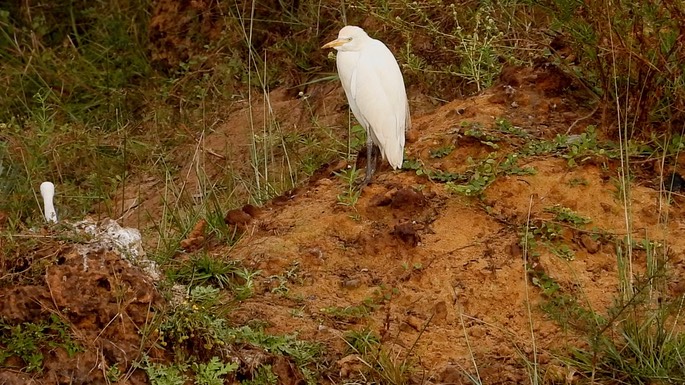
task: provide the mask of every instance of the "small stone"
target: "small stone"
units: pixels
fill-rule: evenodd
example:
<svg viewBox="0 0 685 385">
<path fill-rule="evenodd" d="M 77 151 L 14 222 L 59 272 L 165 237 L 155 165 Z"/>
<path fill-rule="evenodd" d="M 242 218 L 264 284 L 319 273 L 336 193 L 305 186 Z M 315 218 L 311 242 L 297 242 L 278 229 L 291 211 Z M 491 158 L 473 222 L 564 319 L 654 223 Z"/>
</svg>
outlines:
<svg viewBox="0 0 685 385">
<path fill-rule="evenodd" d="M 584 248 L 591 254 L 594 254 L 598 252 L 601 246 L 600 242 L 594 239 L 588 234 L 582 234 L 580 238 L 581 243 Z"/>
<path fill-rule="evenodd" d="M 346 289 L 353 289 L 357 288 L 361 286 L 361 280 L 354 278 L 356 279 L 349 279 L 342 282 L 341 286 Z"/>
<path fill-rule="evenodd" d="M 405 318 L 404 323 L 411 327 L 413 329 L 417 331 L 421 330 L 423 327 L 424 322 L 420 318 L 413 316 L 409 315 Z"/>
<path fill-rule="evenodd" d="M 433 321 L 435 323 L 439 325 L 445 323 L 447 319 L 447 305 L 445 301 L 441 301 L 437 303 L 436 303 L 433 309 L 434 314 Z"/>
</svg>

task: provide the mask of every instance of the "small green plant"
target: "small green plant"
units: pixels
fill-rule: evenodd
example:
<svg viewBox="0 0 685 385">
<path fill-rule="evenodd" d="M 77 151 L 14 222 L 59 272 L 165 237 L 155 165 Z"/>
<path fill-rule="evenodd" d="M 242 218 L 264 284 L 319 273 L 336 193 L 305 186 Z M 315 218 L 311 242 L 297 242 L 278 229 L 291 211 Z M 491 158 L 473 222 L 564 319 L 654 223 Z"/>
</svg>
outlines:
<svg viewBox="0 0 685 385">
<path fill-rule="evenodd" d="M 385 348 L 381 343 L 380 337 L 375 333 L 369 329 L 365 329 L 358 331 L 353 331 L 349 332 L 345 335 L 345 339 L 352 353 L 356 354 L 364 365 L 357 374 L 363 377 L 369 377 L 374 380 L 368 382 L 388 384 L 409 384 L 413 369 L 409 358 L 409 353 L 403 358 L 398 354 L 392 352 Z"/>
<path fill-rule="evenodd" d="M 171 279 L 177 282 L 193 286 L 214 285 L 222 289 L 229 289 L 235 296 L 237 300 L 245 299 L 252 295 L 254 283 L 254 278 L 259 272 L 251 272 L 245 268 L 238 262 L 216 257 L 204 253 L 199 256 L 191 258 L 183 264 L 177 269 L 168 271 Z"/>
<path fill-rule="evenodd" d="M 495 150 L 499 150 L 499 144 L 496 143 L 501 141 L 501 138 L 497 136 L 491 134 L 485 130 L 478 124 L 471 124 L 469 128 L 465 130 L 463 134 L 464 136 L 473 138 L 477 140 L 481 143 L 490 147 Z M 463 121 L 462 126 L 466 125 L 468 128 L 468 123 Z"/>
<path fill-rule="evenodd" d="M 405 158 L 403 162 L 402 169 L 405 170 L 419 170 L 423 168 L 423 165 L 420 159 L 417 159 Z"/>
<path fill-rule="evenodd" d="M 359 331 L 354 330 L 350 331 L 345 334 L 345 340 L 353 352 L 358 352 L 363 356 L 369 353 L 376 351 L 381 343 L 381 340 L 377 333 L 374 332 L 370 329 L 366 328 Z"/>
<path fill-rule="evenodd" d="M 584 186 L 588 186 L 589 184 L 589 182 L 584 178 L 581 177 L 577 178 L 573 178 L 568 182 L 569 186 L 573 187 Z"/>
<path fill-rule="evenodd" d="M 253 378 L 249 380 L 245 380 L 240 383 L 243 385 L 275 385 L 279 383 L 278 378 L 274 372 L 271 365 L 263 365 L 258 367 L 253 375 Z"/>
<path fill-rule="evenodd" d="M 174 306 L 160 321 L 158 328 L 159 338 L 158 342 L 162 347 L 170 348 L 176 356 L 181 357 L 188 355 L 203 356 L 211 356 L 218 352 L 219 347 L 224 346 L 231 338 L 227 322 L 221 315 L 225 310 L 220 303 L 219 289 L 208 286 L 195 286 L 190 291 L 188 300 Z"/>
<path fill-rule="evenodd" d="M 632 174 L 628 175 L 624 175 L 621 171 L 618 177 L 612 177 L 611 182 L 615 189 L 614 194 L 614 198 L 616 201 L 624 203 L 626 197 L 628 197 L 630 193 L 630 189 L 634 178 Z"/>
<path fill-rule="evenodd" d="M 656 241 L 644 240 L 638 242 L 625 240 L 617 241 L 618 289 L 612 306 L 601 314 L 583 300 L 576 299 L 577 293 L 555 290 L 550 292 L 542 308 L 564 328 L 569 328 L 585 337 L 587 342 L 583 347 L 572 347 L 568 355 L 559 358 L 582 378 L 598 383 L 614 383 L 647 384 L 655 382 L 680 383 L 684 381 L 682 351 L 685 347 L 685 338 L 678 331 L 678 319 L 682 311 L 682 298 L 665 295 L 670 277 L 666 272 L 666 254 Z M 645 274 L 634 274 L 626 254 L 630 250 L 645 252 L 646 268 Z"/>
<path fill-rule="evenodd" d="M 519 155 L 515 153 L 509 154 L 498 164 L 497 173 L 507 175 L 536 175 L 536 170 L 532 167 L 526 166 L 522 167 L 518 166 Z"/>
<path fill-rule="evenodd" d="M 1 318 L 0 321 L 0 364 L 4 364 L 9 358 L 15 356 L 22 360 L 25 365 L 22 369 L 28 372 L 38 372 L 42 370 L 44 356 L 44 352 L 50 349 L 60 348 L 65 350 L 70 358 L 78 352 L 83 350 L 81 346 L 72 339 L 69 326 L 55 314 L 51 314 L 48 320 L 36 323 L 32 322 L 26 322 L 15 325 L 11 325 Z"/>
<path fill-rule="evenodd" d="M 461 47 L 464 53 L 465 59 L 460 67 L 461 72 L 468 80 L 476 85 L 478 91 L 491 85 L 495 79 L 495 74 L 499 73 L 502 65 L 498 57 L 498 45 L 500 47 L 505 34 L 499 30 L 499 26 L 493 16 L 495 13 L 493 5 L 486 5 L 488 6 L 479 7 L 474 16 L 475 21 L 472 27 L 468 30 L 464 28 L 457 27 L 455 31 L 457 36 L 461 41 Z"/>
<path fill-rule="evenodd" d="M 580 215 L 572 210 L 566 207 L 559 205 L 548 207 L 543 210 L 550 213 L 555 214 L 554 220 L 561 222 L 569 223 L 574 226 L 582 226 L 591 223 L 591 219 Z"/>
<path fill-rule="evenodd" d="M 575 259 L 575 253 L 568 245 L 564 244 L 547 244 L 551 252 L 558 257 L 569 261 Z"/>
<path fill-rule="evenodd" d="M 223 385 L 225 381 L 222 377 L 237 370 L 239 364 L 235 363 L 224 363 L 217 357 L 212 357 L 208 363 L 192 363 L 192 369 L 195 374 L 197 385 Z"/>
<path fill-rule="evenodd" d="M 552 296 L 560 290 L 559 284 L 551 277 L 547 273 L 542 270 L 530 269 L 529 267 L 528 273 L 532 284 L 540 288 L 543 294 L 550 297 Z"/>
<path fill-rule="evenodd" d="M 183 364 L 179 365 L 173 364 L 167 365 L 159 363 L 152 363 L 148 356 L 144 356 L 141 364 L 140 365 L 145 371 L 151 384 L 152 385 L 184 385 L 189 378 L 184 373 L 187 369 L 187 365 Z"/>
<path fill-rule="evenodd" d="M 354 167 L 335 173 L 345 184 L 345 189 L 344 193 L 337 195 L 338 204 L 351 207 L 355 206 L 362 192 L 357 187 L 356 181 L 361 172 Z"/>
<path fill-rule="evenodd" d="M 321 309 L 322 312 L 330 317 L 340 321 L 349 322 L 356 320 L 362 319 L 368 317 L 373 311 L 375 308 L 366 303 L 365 303 L 360 305 L 343 307 L 334 306 L 328 307 Z"/>
<path fill-rule="evenodd" d="M 107 380 L 114 383 L 118 381 L 121 377 L 123 373 L 121 371 L 119 368 L 117 363 L 115 363 L 115 364 L 108 367 L 106 372 L 106 376 Z"/>
<path fill-rule="evenodd" d="M 496 160 L 489 157 L 487 159 L 477 163 L 470 157 L 466 160 L 471 166 L 470 176 L 467 183 L 461 184 L 457 184 L 453 182 L 446 182 L 446 189 L 451 192 L 469 196 L 479 196 L 485 189 L 489 185 L 495 180 L 496 166 Z"/>
<path fill-rule="evenodd" d="M 266 333 L 260 328 L 255 329 L 248 326 L 244 326 L 239 328 L 231 330 L 233 340 L 237 343 L 248 343 L 259 347 L 272 354 L 277 354 L 291 359 L 296 367 L 298 367 L 305 378 L 307 384 L 313 385 L 319 383 L 318 378 L 319 373 L 325 363 L 322 357 L 323 347 L 317 343 L 299 340 L 296 335 L 271 335 Z"/>
<path fill-rule="evenodd" d="M 429 154 L 431 158 L 442 158 L 448 155 L 455 149 L 454 145 L 449 144 L 451 145 L 446 145 L 441 147 L 434 150 L 430 150 Z"/>
<path fill-rule="evenodd" d="M 291 283 L 300 283 L 301 279 L 297 276 L 300 271 L 300 267 L 299 262 L 295 262 L 281 275 L 271 276 L 270 279 L 278 281 L 278 286 L 272 288 L 271 292 L 283 295 L 287 295 L 289 291 L 288 284 Z"/>
<path fill-rule="evenodd" d="M 358 125 L 353 125 L 350 129 L 349 143 L 348 144 L 350 153 L 358 152 L 361 149 L 366 145 L 366 131 L 361 125 L 357 124 Z"/>
<path fill-rule="evenodd" d="M 510 121 L 504 118 L 498 118 L 495 122 L 495 129 L 503 133 L 509 134 L 526 139 L 532 138 L 532 135 L 526 132 L 520 127 L 516 126 Z"/>
</svg>

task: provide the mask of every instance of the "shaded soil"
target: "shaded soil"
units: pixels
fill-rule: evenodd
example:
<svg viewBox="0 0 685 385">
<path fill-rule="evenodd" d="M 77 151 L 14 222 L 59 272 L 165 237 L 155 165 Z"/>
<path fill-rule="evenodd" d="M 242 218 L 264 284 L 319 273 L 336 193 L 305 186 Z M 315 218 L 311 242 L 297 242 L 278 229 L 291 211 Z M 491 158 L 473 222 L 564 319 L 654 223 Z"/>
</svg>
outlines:
<svg viewBox="0 0 685 385">
<path fill-rule="evenodd" d="M 16 285 L 0 287 L 0 314 L 5 322 L 14 325 L 27 322 L 38 323 L 55 315 L 68 326 L 75 338 L 75 343 L 82 347 L 70 354 L 65 346 L 59 345 L 44 353 L 42 375 L 35 377 L 11 369 L 22 366 L 22 361 L 17 359 L 5 362 L 6 368 L 0 371 L 0 381 L 4 384 L 48 383 L 53 384 L 105 384 L 105 374 L 110 367 L 117 365 L 122 369 L 128 369 L 133 362 L 140 359 L 142 351 L 154 355 L 149 343 L 141 340 L 141 332 L 162 307 L 163 302 L 150 277 L 139 268 L 133 266 L 116 251 L 103 249 L 86 249 L 52 241 L 48 246 L 53 247 L 50 254 L 34 259 L 32 263 L 44 265 L 44 276 L 37 278 L 33 284 L 24 284 L 31 280 L 27 270 L 15 274 L 27 273 Z M 132 373 L 129 383 L 136 384 L 148 383 L 144 372 Z"/>
<path fill-rule="evenodd" d="M 546 299 L 530 277 L 544 275 L 553 279 L 564 293 L 581 299 L 596 312 L 608 309 L 618 289 L 616 241 L 627 234 L 624 206 L 618 196 L 618 161 L 601 156 L 588 156 L 570 168 L 567 160 L 554 155 L 520 157 L 517 166 L 534 168 L 535 174 L 499 174 L 479 198 L 450 193 L 446 185 L 411 170 L 394 172 L 383 168 L 353 205 L 340 204 L 348 186 L 332 172 L 346 168 L 346 162 L 327 165 L 301 186 L 259 208 L 251 207 L 227 212 L 226 221 L 243 234 L 237 244 L 230 247 L 205 240 L 201 223 L 184 244 L 187 254 L 197 250 L 219 258 L 228 255 L 259 272 L 255 295 L 239 303 L 229 317 L 234 326 L 261 320 L 271 334 L 297 333 L 299 338 L 323 343 L 335 363 L 330 369 L 333 381 L 359 380 L 358 362 L 349 353 L 343 336 L 350 330 L 372 330 L 380 336 L 384 346 L 403 360 L 407 356 L 416 369 L 415 378 L 435 383 L 467 383 L 464 373 L 478 374 L 485 384 L 528 383 L 528 364 L 537 359 L 547 380 L 562 383 L 574 375 L 554 357 L 571 345 L 583 345 L 579 336 L 555 323 L 539 307 Z M 69 359 L 58 348 L 45 358 L 45 373 L 39 381 L 62 384 L 69 375 L 80 383 L 103 383 L 103 364 L 130 363 L 143 351 L 155 352 L 140 341 L 140 329 L 163 303 L 147 276 L 106 250 L 89 256 L 91 269 L 83 271 L 83 257 L 67 245 L 57 243 L 44 278 L 29 284 L 2 287 L 0 315 L 16 324 L 57 311 L 71 326 L 87 350 Z M 505 71 L 499 84 L 478 96 L 453 101 L 434 110 L 414 94 L 413 131 L 406 149 L 406 158 L 421 161 L 425 169 L 453 172 L 467 171 L 470 160 L 491 156 L 498 165 L 533 139 L 550 139 L 569 130 L 576 135 L 590 123 L 580 119 L 587 114 L 569 95 L 570 81 L 553 68 L 513 68 Z M 631 234 L 637 239 L 651 239 L 667 245 L 670 266 L 676 276 L 666 296 L 683 295 L 677 276 L 685 269 L 681 219 L 683 211 L 679 196 L 669 205 L 662 197 L 652 160 L 643 160 L 631 189 Z M 241 109 L 223 126 L 202 139 L 203 154 L 219 153 L 227 162 L 207 162 L 206 173 L 210 178 L 223 172 L 222 166 L 239 168 L 252 134 L 246 129 L 247 109 Z M 548 209 L 560 204 L 593 221 L 585 226 L 560 223 L 559 241 L 573 251 L 574 258 L 562 259 L 543 246 L 531 253 L 520 243 L 526 229 L 555 219 Z M 152 180 L 126 193 L 135 204 L 125 205 L 124 222 L 161 214 L 160 181 Z M 341 90 L 327 86 L 313 92 L 313 113 L 345 135 L 342 127 L 347 117 Z M 274 91 L 270 112 L 279 118 L 283 128 L 307 130 L 309 122 L 301 99 L 289 99 L 284 91 Z M 196 165 L 192 154 L 187 156 L 189 166 L 177 176 L 188 190 L 198 189 L 200 177 L 187 177 Z M 496 119 L 503 118 L 522 129 L 530 140 L 495 131 Z M 490 142 L 465 133 L 470 126 L 502 139 L 495 150 Z M 26 383 L 26 375 L 9 370 L 0 370 L 4 383 Z M 633 257 L 635 275 L 645 270 L 645 254 L 637 251 Z M 279 372 L 281 383 L 298 383 L 298 372 L 285 370 Z M 134 371 L 129 383 L 143 383 L 147 380 L 140 371 Z M 448 154 L 437 158 L 435 150 L 454 146 Z M 362 315 L 350 316 L 348 309 L 366 309 Z M 256 103 L 253 112 L 265 107 Z M 606 237 L 591 236 L 601 231 Z"/>
</svg>

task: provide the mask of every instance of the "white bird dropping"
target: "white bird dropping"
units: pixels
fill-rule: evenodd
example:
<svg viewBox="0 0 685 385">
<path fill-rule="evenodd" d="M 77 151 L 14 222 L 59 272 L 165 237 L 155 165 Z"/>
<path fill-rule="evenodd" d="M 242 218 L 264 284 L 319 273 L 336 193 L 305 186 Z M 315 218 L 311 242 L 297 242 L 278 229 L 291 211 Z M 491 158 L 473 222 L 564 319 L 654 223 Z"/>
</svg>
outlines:
<svg viewBox="0 0 685 385">
<path fill-rule="evenodd" d="M 40 186 L 40 190 L 44 205 L 44 215 L 46 222 L 50 222 L 57 223 L 57 214 L 54 207 L 53 201 L 55 189 L 53 182 L 45 181 Z"/>
</svg>

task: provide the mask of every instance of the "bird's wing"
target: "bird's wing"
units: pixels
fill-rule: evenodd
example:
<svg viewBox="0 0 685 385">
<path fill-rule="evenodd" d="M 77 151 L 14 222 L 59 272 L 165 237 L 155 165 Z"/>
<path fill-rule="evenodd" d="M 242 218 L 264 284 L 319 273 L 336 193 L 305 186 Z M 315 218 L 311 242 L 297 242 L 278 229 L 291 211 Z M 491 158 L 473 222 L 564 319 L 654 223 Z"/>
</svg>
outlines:
<svg viewBox="0 0 685 385">
<path fill-rule="evenodd" d="M 356 95 L 355 91 L 357 87 L 356 79 L 357 75 L 358 63 L 360 56 L 359 52 L 347 51 L 338 51 L 336 61 L 339 76 L 351 110 L 357 120 L 368 133 L 369 124 L 361 113 L 356 102 Z"/>
<path fill-rule="evenodd" d="M 353 80 L 350 84 L 355 86 L 351 93 L 362 119 L 368 122 L 370 128 L 369 133 L 374 141 L 380 148 L 384 156 L 394 168 L 398 168 L 402 165 L 405 140 L 405 131 L 409 117 L 405 86 L 399 66 L 391 51 L 381 42 L 377 40 L 371 40 L 370 44 L 361 51 L 353 76 Z M 360 121 L 360 115 L 355 114 Z"/>
</svg>

